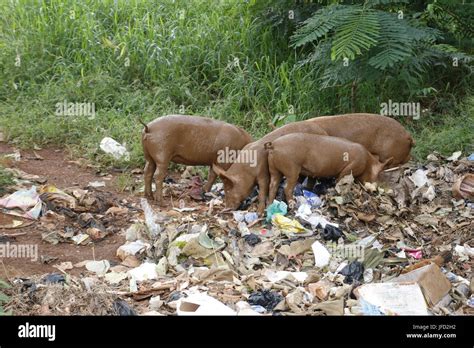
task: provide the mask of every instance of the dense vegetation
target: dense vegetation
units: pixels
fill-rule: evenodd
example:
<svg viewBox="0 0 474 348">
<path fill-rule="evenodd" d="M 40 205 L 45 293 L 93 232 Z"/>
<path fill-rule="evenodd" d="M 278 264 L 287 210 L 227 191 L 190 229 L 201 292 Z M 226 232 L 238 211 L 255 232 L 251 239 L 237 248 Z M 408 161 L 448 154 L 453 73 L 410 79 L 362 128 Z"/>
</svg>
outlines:
<svg viewBox="0 0 474 348">
<path fill-rule="evenodd" d="M 446 154 L 457 150 L 471 151 L 474 118 L 473 77 L 472 71 L 474 5 L 463 1 L 433 0 L 398 1 L 385 0 L 347 1 L 268 1 L 206 0 L 180 1 L 162 0 L 70 1 L 56 0 L 28 1 L 4 0 L 0 4 L 0 123 L 10 139 L 24 146 L 57 144 L 100 161 L 107 161 L 97 148 L 102 137 L 110 136 L 125 144 L 132 152 L 131 165 L 143 163 L 139 139 L 141 127 L 136 117 L 148 120 L 167 113 L 202 114 L 236 123 L 259 137 L 269 130 L 269 122 L 280 123 L 316 116 L 352 112 L 380 112 L 381 104 L 389 100 L 420 103 L 424 112 L 418 121 L 408 117 L 399 118 L 415 135 L 417 145 L 414 151 L 419 159 L 434 149 Z M 56 103 L 62 102 L 95 103 L 96 118 L 56 116 Z"/>
</svg>

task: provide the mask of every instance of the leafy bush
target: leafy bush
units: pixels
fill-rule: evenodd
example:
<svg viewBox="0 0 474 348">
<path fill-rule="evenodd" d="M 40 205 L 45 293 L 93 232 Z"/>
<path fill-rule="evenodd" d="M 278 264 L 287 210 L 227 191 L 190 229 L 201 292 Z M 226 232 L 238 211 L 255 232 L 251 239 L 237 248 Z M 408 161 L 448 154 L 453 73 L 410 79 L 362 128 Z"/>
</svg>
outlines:
<svg viewBox="0 0 474 348">
<path fill-rule="evenodd" d="M 5 303 L 6 303 L 10 300 L 8 296 L 1 291 L 0 292 L 0 316 L 5 315 L 9 315 L 12 313 L 10 312 L 5 312 L 3 307 Z M 4 281 L 0 279 L 0 289 L 5 288 L 10 288 L 10 285 Z"/>
</svg>

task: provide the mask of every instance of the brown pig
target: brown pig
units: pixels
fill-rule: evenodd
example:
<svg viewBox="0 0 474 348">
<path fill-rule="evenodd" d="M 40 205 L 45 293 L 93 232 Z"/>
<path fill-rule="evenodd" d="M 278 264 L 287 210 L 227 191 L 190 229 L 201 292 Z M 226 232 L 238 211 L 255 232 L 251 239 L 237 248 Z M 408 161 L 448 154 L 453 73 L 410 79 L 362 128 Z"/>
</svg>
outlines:
<svg viewBox="0 0 474 348">
<path fill-rule="evenodd" d="M 257 166 L 253 167 L 245 163 L 233 163 L 227 171 L 217 166 L 213 166 L 215 172 L 220 176 L 224 184 L 226 208 L 237 209 L 239 205 L 251 192 L 256 183 L 259 187 L 259 200 L 258 211 L 261 215 L 264 211 L 269 181 L 267 154 L 264 148 L 264 143 L 271 141 L 285 134 L 301 132 L 311 134 L 321 134 L 344 138 L 362 145 L 382 162 L 393 157 L 390 166 L 406 163 L 410 158 L 410 151 L 414 141 L 410 135 L 399 122 L 388 117 L 375 114 L 347 114 L 343 115 L 318 117 L 286 125 L 271 132 L 259 140 L 245 146 L 243 150 L 252 150 L 257 151 Z M 312 149 L 316 152 L 320 149 Z"/>
<path fill-rule="evenodd" d="M 268 164 L 270 176 L 269 197 L 271 203 L 275 198 L 282 176 L 286 177 L 287 183 L 284 191 L 287 202 L 293 200 L 293 191 L 300 174 L 311 177 L 335 177 L 339 179 L 351 173 L 357 179 L 363 182 L 371 182 L 376 181 L 379 173 L 393 158 L 391 157 L 382 163 L 363 146 L 345 139 L 330 136 L 294 133 L 279 138 L 272 142 L 265 143 L 265 147 L 268 151 Z"/>
<path fill-rule="evenodd" d="M 145 196 L 152 199 L 152 181 L 156 168 L 158 172 L 156 179 L 156 191 L 155 198 L 158 203 L 162 204 L 162 185 L 167 173 L 168 166 L 170 161 L 181 164 L 190 165 L 211 165 L 217 161 L 219 151 L 234 150 L 239 150 L 254 139 L 247 132 L 240 128 L 222 121 L 199 116 L 167 115 L 156 119 L 146 125 L 142 133 L 142 143 L 146 164 L 144 172 L 145 186 Z M 210 167 L 208 181 L 203 189 L 208 192 L 216 178 L 216 174 Z M 231 163 L 223 163 L 224 167 L 228 168 Z"/>
<path fill-rule="evenodd" d="M 288 124 L 276 129 L 262 138 L 254 142 L 248 144 L 241 150 L 241 154 L 255 153 L 256 161 L 256 165 L 250 164 L 237 158 L 227 171 L 215 164 L 213 166 L 214 171 L 219 175 L 224 184 L 226 208 L 237 209 L 240 204 L 251 192 L 256 183 L 259 188 L 259 193 L 258 197 L 259 201 L 258 210 L 259 214 L 262 214 L 265 208 L 265 201 L 268 194 L 268 189 L 269 181 L 267 151 L 264 148 L 264 144 L 285 135 L 295 133 L 321 134 L 323 135 L 327 134 L 323 129 L 316 124 L 303 121 Z"/>
</svg>

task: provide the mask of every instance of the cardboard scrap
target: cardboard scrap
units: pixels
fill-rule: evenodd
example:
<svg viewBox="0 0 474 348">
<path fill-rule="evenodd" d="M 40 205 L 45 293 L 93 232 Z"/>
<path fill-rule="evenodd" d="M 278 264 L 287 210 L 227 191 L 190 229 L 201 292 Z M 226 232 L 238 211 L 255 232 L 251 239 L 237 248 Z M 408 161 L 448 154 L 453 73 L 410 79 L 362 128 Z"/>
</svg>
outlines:
<svg viewBox="0 0 474 348">
<path fill-rule="evenodd" d="M 399 276 L 391 281 L 399 283 L 406 282 L 415 283 L 419 285 L 427 302 L 431 307 L 435 305 L 448 293 L 451 288 L 451 284 L 441 271 L 439 267 L 434 263 L 430 263 L 430 264 Z"/>
<path fill-rule="evenodd" d="M 363 285 L 355 289 L 354 292 L 359 301 L 364 301 L 378 308 L 379 311 L 387 315 L 428 315 L 427 306 L 422 292 L 420 286 L 416 283 L 372 283 Z"/>
</svg>

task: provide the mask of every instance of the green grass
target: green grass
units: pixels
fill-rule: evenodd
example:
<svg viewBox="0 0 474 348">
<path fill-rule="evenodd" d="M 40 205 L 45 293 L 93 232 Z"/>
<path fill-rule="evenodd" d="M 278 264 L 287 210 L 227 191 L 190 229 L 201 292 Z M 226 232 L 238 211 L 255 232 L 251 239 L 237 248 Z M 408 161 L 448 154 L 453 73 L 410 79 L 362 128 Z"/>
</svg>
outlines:
<svg viewBox="0 0 474 348">
<path fill-rule="evenodd" d="M 11 287 L 8 283 L 1 279 L 0 278 L 0 316 L 9 315 L 13 314 L 10 312 L 12 311 L 6 312 L 5 313 L 4 306 L 4 305 L 10 301 L 10 297 L 8 296 L 2 291 L 1 290 L 10 288 Z"/>
<path fill-rule="evenodd" d="M 474 97 L 471 97 L 451 115 L 438 115 L 436 122 L 426 125 L 417 132 L 416 141 L 416 145 L 413 150 L 414 157 L 421 160 L 426 158 L 429 153 L 436 151 L 446 156 L 458 151 L 463 151 L 463 155 L 468 155 L 474 152 Z"/>
<path fill-rule="evenodd" d="M 125 167 L 141 166 L 144 162 L 140 142 L 141 126 L 136 118 L 147 121 L 168 113 L 201 114 L 239 125 L 258 138 L 269 131 L 268 123 L 277 115 L 288 115 L 292 110 L 296 120 L 351 111 L 351 89 L 339 87 L 322 91 L 316 82 L 317 74 L 310 66 L 298 67 L 297 62 L 302 58 L 287 45 L 288 36 L 275 36 L 270 26 L 262 26 L 256 8 L 260 5 L 257 0 L 243 1 L 224 0 L 162 1 L 142 0 L 118 1 L 119 7 L 111 0 L 97 1 L 47 0 L 0 1 L 0 82 L 0 122 L 10 141 L 22 147 L 41 145 L 67 146 L 75 154 L 103 164 Z M 413 130 L 418 144 L 414 154 L 422 157 L 429 148 L 444 150 L 467 145 L 465 128 L 456 127 L 457 121 L 436 122 L 422 118 L 417 125 L 402 121 Z M 391 86 L 359 85 L 356 111 L 379 113 L 381 101 L 407 99 L 396 80 Z M 86 117 L 55 116 L 55 104 L 64 101 L 81 103 L 86 102 L 95 103 L 96 117 L 92 121 Z M 99 142 L 105 136 L 109 136 L 126 145 L 131 153 L 130 162 L 115 162 L 99 150 Z M 437 141 L 436 136 L 442 128 L 443 141 Z M 454 112 L 445 119 L 459 118 Z"/>
<path fill-rule="evenodd" d="M 13 184 L 14 183 L 12 173 L 11 175 L 8 171 L 7 173 L 4 168 L 0 165 L 0 195 L 4 194 L 8 186 Z"/>
</svg>

